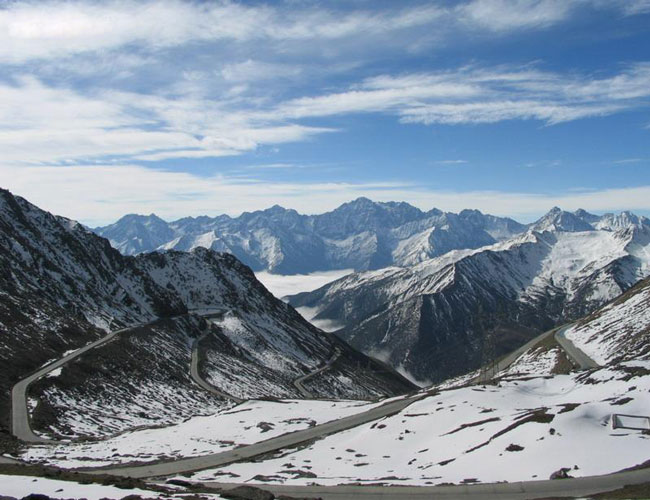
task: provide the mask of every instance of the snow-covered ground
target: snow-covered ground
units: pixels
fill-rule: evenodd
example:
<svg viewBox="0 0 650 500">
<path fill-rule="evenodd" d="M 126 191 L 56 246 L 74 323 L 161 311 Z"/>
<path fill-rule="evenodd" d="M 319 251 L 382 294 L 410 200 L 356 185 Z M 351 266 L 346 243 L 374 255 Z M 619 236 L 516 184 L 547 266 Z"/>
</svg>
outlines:
<svg viewBox="0 0 650 500">
<path fill-rule="evenodd" d="M 39 445 L 28 448 L 21 457 L 23 460 L 70 468 L 78 467 L 99 466 L 137 461 L 142 462 L 164 459 L 205 455 L 229 450 L 241 445 L 254 443 L 287 433 L 305 429 L 311 426 L 371 409 L 377 405 L 354 401 L 343 401 L 288 400 L 279 402 L 263 401 L 249 401 L 228 410 L 224 410 L 210 416 L 195 417 L 173 426 L 133 431 L 105 440 L 90 442 L 62 443 L 58 445 Z"/>
<path fill-rule="evenodd" d="M 285 451 L 278 456 L 260 463 L 242 463 L 196 473 L 193 480 L 212 480 L 227 477 L 254 482 L 270 481 L 295 484 L 385 483 L 421 485 L 444 483 L 512 481 L 549 478 L 552 473 L 563 467 L 571 468 L 571 476 L 583 476 L 610 473 L 645 462 L 650 448 L 650 436 L 639 431 L 621 429 L 611 430 L 611 414 L 647 415 L 650 411 L 650 361 L 635 361 L 594 371 L 554 376 L 502 380 L 498 386 L 477 386 L 448 390 L 415 403 L 396 415 L 324 438 L 303 449 Z"/>
<path fill-rule="evenodd" d="M 645 280 L 620 298 L 601 309 L 575 325 L 566 332 L 566 338 L 599 364 L 605 364 L 615 359 L 650 358 L 650 350 L 648 344 L 648 338 L 650 334 L 650 280 Z"/>
<path fill-rule="evenodd" d="M 30 494 L 40 494 L 50 496 L 54 498 L 85 498 L 89 500 L 99 500 L 105 498 L 120 499 L 130 495 L 139 495 L 145 498 L 157 497 L 158 493 L 150 490 L 134 489 L 125 489 L 97 484 L 80 484 L 75 482 L 58 480 L 39 477 L 11 475 L 0 475 L 0 496 L 8 496 L 18 498 L 22 498 Z M 223 498 L 216 495 L 210 495 L 210 498 Z"/>
<path fill-rule="evenodd" d="M 322 286 L 354 272 L 354 269 L 342 269 L 331 271 L 319 271 L 308 274 L 286 275 L 273 274 L 265 271 L 255 273 L 256 278 L 272 293 L 278 298 L 282 298 L 286 296 L 304 292 L 316 290 Z"/>
</svg>

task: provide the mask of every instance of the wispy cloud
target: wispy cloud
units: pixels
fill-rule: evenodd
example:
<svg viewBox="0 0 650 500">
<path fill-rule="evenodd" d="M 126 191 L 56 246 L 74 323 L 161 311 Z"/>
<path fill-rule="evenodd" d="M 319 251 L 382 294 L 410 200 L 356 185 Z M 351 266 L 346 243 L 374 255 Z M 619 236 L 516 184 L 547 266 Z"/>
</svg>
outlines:
<svg viewBox="0 0 650 500">
<path fill-rule="evenodd" d="M 646 162 L 650 161 L 648 159 L 640 158 L 626 158 L 628 159 L 623 159 L 612 161 L 614 162 L 611 163 L 620 165 L 625 164 L 634 164 Z"/>
<path fill-rule="evenodd" d="M 490 69 L 466 67 L 454 71 L 393 76 L 385 75 L 368 79 L 346 91 L 314 97 L 299 98 L 280 105 L 275 112 L 291 118 L 296 118 L 366 112 L 385 112 L 397 114 L 404 123 L 436 124 L 488 123 L 517 119 L 534 119 L 553 124 L 589 117 L 609 115 L 623 110 L 647 105 L 641 99 L 650 95 L 650 63 L 638 63 L 611 77 L 571 76 L 525 68 L 501 67 Z"/>
<path fill-rule="evenodd" d="M 649 0 L 466 0 L 455 6 L 435 5 L 425 2 L 379 9 L 337 9 L 334 4 L 327 8 L 304 2 L 281 2 L 266 4 L 246 4 L 223 0 L 200 2 L 176 0 L 110 0 L 103 2 L 75 0 L 46 0 L 39 2 L 4 2 L 0 7 L 0 61 L 16 63 L 36 59 L 59 58 L 82 53 L 110 51 L 128 46 L 157 51 L 199 43 L 278 43 L 297 42 L 289 50 L 301 50 L 300 41 L 330 41 L 354 38 L 358 42 L 388 35 L 394 45 L 403 38 L 406 46 L 417 46 L 421 41 L 389 35 L 422 27 L 448 38 L 463 30 L 479 30 L 499 34 L 522 29 L 542 29 L 564 22 L 581 9 L 590 8 L 613 9 L 631 16 L 650 11 Z"/>
<path fill-rule="evenodd" d="M 260 145 L 275 145 L 306 140 L 316 135 L 336 131 L 336 128 L 304 124 L 303 120 L 361 113 L 391 114 L 404 123 L 445 124 L 491 123 L 506 120 L 538 120 L 550 125 L 582 118 L 606 115 L 647 106 L 647 98 L 650 94 L 650 63 L 638 63 L 608 77 L 543 72 L 533 68 L 501 67 L 489 68 L 465 67 L 450 71 L 396 75 L 384 75 L 368 78 L 339 92 L 295 98 L 279 102 L 252 101 L 226 95 L 211 97 L 190 89 L 172 89 L 168 96 L 99 89 L 84 92 L 60 86 L 49 85 L 33 77 L 16 77 L 12 83 L 0 84 L 0 143 L 4 161 L 15 163 L 78 161 L 115 157 L 151 162 L 179 158 L 204 158 L 236 155 L 256 150 Z"/>
<path fill-rule="evenodd" d="M 622 6 L 626 14 L 630 15 L 634 15 L 648 13 L 650 12 L 650 0 L 622 0 Z"/>
<path fill-rule="evenodd" d="M 458 7 L 457 11 L 464 22 L 498 32 L 522 29 L 541 28 L 556 24 L 567 19 L 572 9 L 577 6 L 579 2 L 568 0 L 474 0 L 467 4 Z"/>
<path fill-rule="evenodd" d="M 439 165 L 458 165 L 467 164 L 468 162 L 467 160 L 457 159 L 453 160 L 439 160 L 432 162 Z"/>
<path fill-rule="evenodd" d="M 36 3 L 5 3 L 0 10 L 0 61 L 18 62 L 36 58 L 64 57 L 71 54 L 109 50 L 130 45 L 143 46 L 155 50 L 180 46 L 193 42 L 233 41 L 242 43 L 256 40 L 287 41 L 340 39 L 361 34 L 376 35 L 428 24 L 442 15 L 443 11 L 434 6 L 423 4 L 408 8 L 376 12 L 368 11 L 336 12 L 321 8 L 298 8 L 294 5 L 248 5 L 226 1 L 204 2 L 192 2 L 177 0 L 148 1 L 118 0 L 94 2 L 50 0 Z"/>
</svg>

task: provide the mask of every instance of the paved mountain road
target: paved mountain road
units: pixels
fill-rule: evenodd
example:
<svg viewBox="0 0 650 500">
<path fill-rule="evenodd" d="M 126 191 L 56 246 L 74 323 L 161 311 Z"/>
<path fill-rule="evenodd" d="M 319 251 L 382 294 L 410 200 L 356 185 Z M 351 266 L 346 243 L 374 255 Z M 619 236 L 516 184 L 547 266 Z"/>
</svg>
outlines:
<svg viewBox="0 0 650 500">
<path fill-rule="evenodd" d="M 166 476 L 223 466 L 232 463 L 249 459 L 285 448 L 290 448 L 305 442 L 345 430 L 388 416 L 395 414 L 417 401 L 427 396 L 425 393 L 387 402 L 382 405 L 361 413 L 315 426 L 307 429 L 287 434 L 264 441 L 224 452 L 208 455 L 158 463 L 133 466 L 122 466 L 88 470 L 85 472 L 99 474 L 107 473 L 115 475 L 137 478 L 144 478 Z"/>
<path fill-rule="evenodd" d="M 547 331 L 534 338 L 519 348 L 504 357 L 491 366 L 489 371 L 484 371 L 472 380 L 473 383 L 478 384 L 487 382 L 491 379 L 498 373 L 506 369 L 510 366 L 523 354 L 534 347 L 541 342 L 553 335 L 556 341 L 569 358 L 578 366 L 582 369 L 588 369 L 597 368 L 601 365 L 598 364 L 570 341 L 565 336 L 566 331 L 576 323 L 571 323 Z"/>
<path fill-rule="evenodd" d="M 623 473 L 566 480 L 433 487 L 321 486 L 260 485 L 277 494 L 316 496 L 326 499 L 347 499 L 360 498 L 377 499 L 443 498 L 510 499 L 539 498 L 551 496 L 581 496 L 614 489 L 630 484 L 636 484 L 650 481 L 650 468 Z M 430 391 L 391 400 L 368 411 L 225 452 L 202 456 L 142 465 L 106 467 L 83 471 L 89 474 L 109 474 L 137 478 L 155 478 L 219 467 L 236 462 L 248 460 L 265 454 L 292 447 L 398 413 L 413 403 L 430 395 Z M 48 441 L 33 433 L 29 424 L 29 413 L 27 409 L 27 389 L 31 383 L 53 370 L 66 364 L 89 350 L 107 343 L 118 334 L 144 325 L 139 325 L 113 332 L 44 367 L 15 385 L 12 391 L 12 430 L 14 435 L 27 442 L 40 443 Z M 570 325 L 545 332 L 501 360 L 497 365 L 497 370 L 503 370 L 512 364 L 521 354 L 552 334 L 571 358 L 584 368 L 591 368 L 599 366 L 563 336 Z M 231 399 L 237 399 L 219 391 L 205 382 L 198 373 L 198 344 L 205 334 L 194 342 L 192 353 L 191 373 L 193 379 L 206 390 Z M 329 368 L 340 354 L 336 351 L 326 365 L 296 381 L 298 387 L 300 382 Z M 236 484 L 206 483 L 211 486 L 228 487 Z"/>
<path fill-rule="evenodd" d="M 590 369 L 597 368 L 601 365 L 597 363 L 581 350 L 574 345 L 571 341 L 567 339 L 565 335 L 567 330 L 574 325 L 570 325 L 563 327 L 555 333 L 555 338 L 558 343 L 570 358 L 582 369 Z"/>
<path fill-rule="evenodd" d="M 303 382 L 308 379 L 313 377 L 322 372 L 330 368 L 333 364 L 338 358 L 341 354 L 341 351 L 337 346 L 334 353 L 325 365 L 307 374 L 300 377 L 293 382 L 293 384 L 305 398 L 310 399 L 315 396 L 310 392 L 303 386 Z"/>
<path fill-rule="evenodd" d="M 200 376 L 198 365 L 198 349 L 200 341 L 211 333 L 209 331 L 194 341 L 191 357 L 190 373 L 192 380 L 204 390 L 225 399 L 234 401 L 238 404 L 243 403 L 243 399 L 237 397 L 217 389 L 206 381 Z"/>
<path fill-rule="evenodd" d="M 105 344 L 110 341 L 118 334 L 154 323 L 150 322 L 148 323 L 114 331 L 103 337 L 45 366 L 34 373 L 15 384 L 12 389 L 11 396 L 12 405 L 11 410 L 11 414 L 12 434 L 20 440 L 31 443 L 38 443 L 49 442 L 51 441 L 35 434 L 31 428 L 29 420 L 29 413 L 27 405 L 27 392 L 30 385 L 37 380 L 52 371 L 63 366 L 73 360 L 90 350 Z"/>
<path fill-rule="evenodd" d="M 475 384 L 485 383 L 491 379 L 498 373 L 506 369 L 510 366 L 524 353 L 552 335 L 558 330 L 556 327 L 537 336 L 522 346 L 499 360 L 492 366 L 490 368 L 489 372 L 487 371 L 483 372 L 472 381 Z"/>
<path fill-rule="evenodd" d="M 297 486 L 267 484 L 256 485 L 277 495 L 286 495 L 298 497 L 317 497 L 326 500 L 389 499 L 394 500 L 426 499 L 499 500 L 522 500 L 554 497 L 580 497 L 613 490 L 628 485 L 650 482 L 650 468 L 616 474 L 559 480 L 546 480 L 504 483 L 494 483 L 448 486 Z M 227 490 L 242 485 L 233 483 L 205 482 L 206 486 Z"/>
<path fill-rule="evenodd" d="M 200 342 L 212 332 L 209 328 L 205 333 L 195 340 L 192 347 L 190 371 L 191 378 L 193 379 L 196 384 L 206 391 L 228 400 L 232 400 L 238 404 L 242 404 L 245 400 L 222 391 L 211 385 L 201 377 L 199 370 L 199 355 L 198 351 Z M 203 317 L 209 320 L 220 316 L 226 311 L 222 312 L 212 313 L 208 315 L 203 315 Z"/>
</svg>

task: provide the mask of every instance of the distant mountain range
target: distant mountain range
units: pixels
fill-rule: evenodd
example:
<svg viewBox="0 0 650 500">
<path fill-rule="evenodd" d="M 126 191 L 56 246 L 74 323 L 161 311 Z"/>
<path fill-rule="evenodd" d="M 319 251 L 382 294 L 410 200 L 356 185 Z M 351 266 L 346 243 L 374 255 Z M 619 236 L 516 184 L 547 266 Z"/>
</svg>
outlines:
<svg viewBox="0 0 650 500">
<path fill-rule="evenodd" d="M 425 212 L 406 203 L 377 203 L 362 197 L 325 214 L 309 216 L 276 205 L 266 210 L 247 213 L 235 218 L 229 216 L 185 218 L 168 223 L 156 216 L 128 215 L 111 225 L 94 229 L 96 233 L 108 239 L 122 254 L 131 255 L 157 250 L 179 250 L 186 251 L 201 247 L 232 253 L 255 271 L 266 269 L 274 273 L 285 274 L 307 273 L 312 271 L 351 268 L 358 270 L 376 269 L 391 265 L 412 265 L 455 249 L 480 247 L 504 240 L 525 231 L 527 227 L 511 219 L 485 215 L 475 210 L 465 210 L 459 214 L 445 213 L 435 209 Z"/>
<path fill-rule="evenodd" d="M 362 351 L 382 359 L 424 381 L 439 381 L 478 366 L 513 349 L 537 333 L 567 321 L 577 319 L 616 297 L 650 273 L 650 221 L 627 212 L 597 216 L 581 211 L 570 213 L 554 208 L 524 232 L 507 240 L 479 249 L 456 250 L 410 267 L 393 267 L 349 275 L 312 292 L 296 295 L 289 299 L 294 306 L 312 308 L 318 320 L 332 320 L 344 326 L 337 334 Z"/>
<path fill-rule="evenodd" d="M 233 387 L 239 397 L 300 397 L 293 381 L 325 364 L 337 352 L 341 353 L 330 369 L 310 380 L 309 390 L 317 396 L 360 398 L 401 393 L 413 386 L 385 366 L 367 358 L 333 335 L 325 334 L 304 320 L 294 309 L 272 296 L 256 279 L 252 271 L 233 256 L 198 247 L 191 252 L 170 252 L 123 256 L 102 238 L 73 221 L 50 214 L 5 190 L 0 190 L 0 352 L 3 375 L 0 379 L 0 428 L 8 425 L 8 398 L 11 386 L 28 373 L 65 353 L 120 327 L 141 326 L 82 356 L 55 376 L 42 379 L 32 390 L 40 401 L 34 413 L 36 427 L 60 434 L 106 434 L 132 426 L 177 421 L 193 414 L 209 412 L 225 402 L 197 387 L 189 377 L 190 352 L 195 339 L 209 331 L 202 353 L 204 376 L 225 391 Z M 214 326 L 187 312 L 198 309 L 221 310 L 222 317 Z"/>
<path fill-rule="evenodd" d="M 245 213 L 235 219 L 228 216 L 184 218 L 169 223 L 154 215 L 126 215 L 114 224 L 94 229 L 96 233 L 108 239 L 115 248 L 127 256 L 157 250 L 176 250 L 187 251 L 200 247 L 231 253 L 255 271 L 266 269 L 277 274 L 295 274 L 315 271 L 352 268 L 358 271 L 377 269 L 393 265 L 411 266 L 456 249 L 473 249 L 503 241 L 532 229 L 542 231 L 550 228 L 551 223 L 565 230 L 614 230 L 630 223 L 647 224 L 647 219 L 625 212 L 619 215 L 607 214 L 600 217 L 580 210 L 574 213 L 563 212 L 556 208 L 534 224 L 521 224 L 511 219 L 484 214 L 476 210 L 464 210 L 457 214 L 434 209 L 425 212 L 404 202 L 374 202 L 366 198 L 360 198 L 342 205 L 331 212 L 318 215 L 302 215 L 295 211 L 277 206 L 261 211 Z"/>
</svg>

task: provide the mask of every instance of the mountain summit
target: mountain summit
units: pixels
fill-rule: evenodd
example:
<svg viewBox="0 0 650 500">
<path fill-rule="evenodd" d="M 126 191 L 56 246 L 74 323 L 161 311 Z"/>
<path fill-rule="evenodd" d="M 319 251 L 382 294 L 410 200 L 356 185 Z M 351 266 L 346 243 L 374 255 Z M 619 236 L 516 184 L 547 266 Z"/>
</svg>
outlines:
<svg viewBox="0 0 650 500">
<path fill-rule="evenodd" d="M 358 270 L 376 269 L 390 265 L 411 265 L 455 249 L 476 248 L 509 238 L 525 231 L 527 227 L 511 219 L 482 214 L 478 211 L 464 211 L 460 214 L 446 213 L 436 209 L 425 212 L 404 202 L 377 202 L 361 197 L 324 214 L 307 216 L 277 205 L 265 210 L 244 213 L 235 219 L 227 216 L 186 218 L 167 223 L 154 216 L 127 216 L 111 225 L 94 229 L 96 233 L 109 239 L 112 245 L 128 256 L 155 250 L 190 250 L 197 247 L 204 247 L 231 253 L 255 270 L 267 269 L 277 273 L 292 274 L 334 269 L 351 268 Z"/>
</svg>

